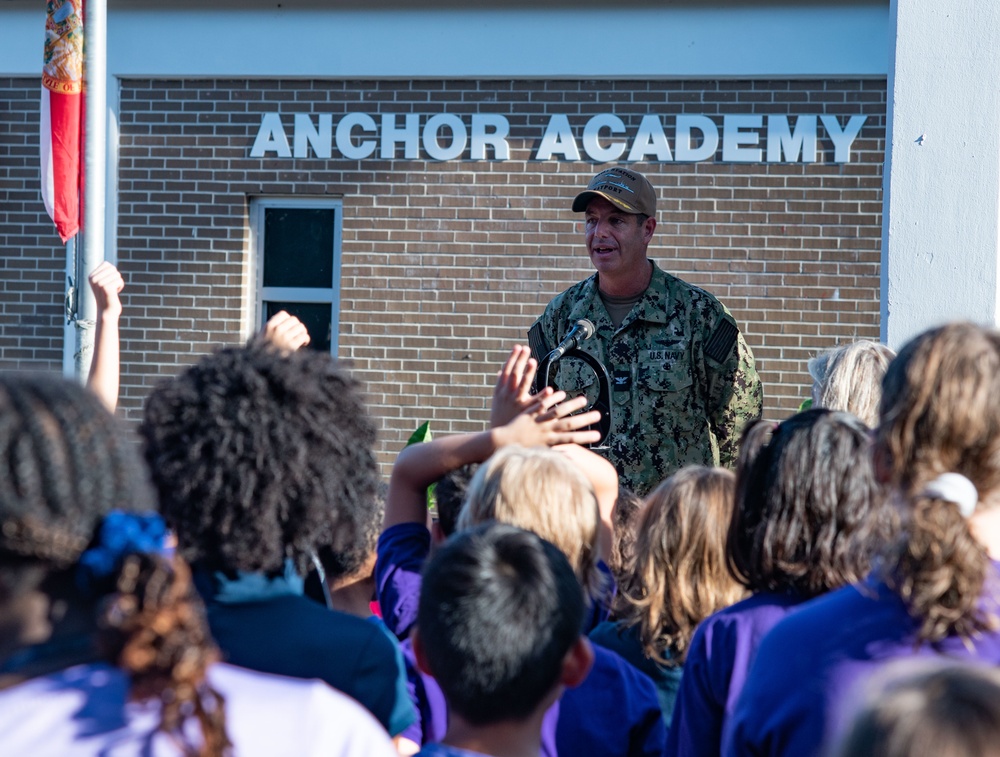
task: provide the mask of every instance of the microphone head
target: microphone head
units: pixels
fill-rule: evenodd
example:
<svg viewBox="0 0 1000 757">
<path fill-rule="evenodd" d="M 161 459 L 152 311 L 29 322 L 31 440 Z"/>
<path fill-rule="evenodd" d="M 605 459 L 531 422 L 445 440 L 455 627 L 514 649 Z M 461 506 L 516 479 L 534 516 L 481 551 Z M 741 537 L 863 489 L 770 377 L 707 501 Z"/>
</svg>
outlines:
<svg viewBox="0 0 1000 757">
<path fill-rule="evenodd" d="M 592 337 L 596 330 L 594 324 L 588 319 L 579 319 L 575 325 L 575 329 L 579 329 L 579 340 L 584 341 Z"/>
</svg>

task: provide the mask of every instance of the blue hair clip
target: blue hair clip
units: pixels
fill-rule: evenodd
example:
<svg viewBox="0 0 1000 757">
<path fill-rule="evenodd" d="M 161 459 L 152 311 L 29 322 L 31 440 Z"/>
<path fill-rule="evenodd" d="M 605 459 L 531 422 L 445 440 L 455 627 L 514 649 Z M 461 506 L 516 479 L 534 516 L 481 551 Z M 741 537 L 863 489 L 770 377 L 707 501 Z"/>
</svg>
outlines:
<svg viewBox="0 0 1000 757">
<path fill-rule="evenodd" d="M 125 556 L 132 553 L 158 553 L 163 551 L 165 544 L 166 528 L 161 516 L 152 513 L 136 514 L 116 510 L 109 513 L 102 522 L 96 544 L 82 554 L 78 562 L 76 576 L 79 589 L 91 594 L 100 582 L 113 574 L 119 567 Z"/>
</svg>

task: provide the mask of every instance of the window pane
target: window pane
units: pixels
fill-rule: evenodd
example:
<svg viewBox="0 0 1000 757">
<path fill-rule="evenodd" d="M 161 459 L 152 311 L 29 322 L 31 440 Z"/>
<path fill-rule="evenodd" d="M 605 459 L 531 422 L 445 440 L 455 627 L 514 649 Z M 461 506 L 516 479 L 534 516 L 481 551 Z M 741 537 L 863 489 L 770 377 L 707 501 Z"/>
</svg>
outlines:
<svg viewBox="0 0 1000 757">
<path fill-rule="evenodd" d="M 278 312 L 284 310 L 298 318 L 306 327 L 311 338 L 308 348 L 330 353 L 331 341 L 331 305 L 325 303 L 275 302 L 265 302 L 265 320 L 269 319 Z"/>
<path fill-rule="evenodd" d="M 272 287 L 324 287 L 332 287 L 334 246 L 334 208 L 297 208 L 265 207 L 263 286 Z"/>
</svg>

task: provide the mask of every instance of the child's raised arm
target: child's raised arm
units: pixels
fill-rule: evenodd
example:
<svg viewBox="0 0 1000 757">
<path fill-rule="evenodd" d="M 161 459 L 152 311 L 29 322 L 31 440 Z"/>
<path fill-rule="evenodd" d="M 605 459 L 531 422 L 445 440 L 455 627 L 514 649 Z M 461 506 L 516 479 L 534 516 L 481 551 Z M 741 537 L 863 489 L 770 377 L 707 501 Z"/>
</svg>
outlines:
<svg viewBox="0 0 1000 757">
<path fill-rule="evenodd" d="M 571 415 L 586 405 L 586 397 L 580 397 L 564 402 L 565 392 L 543 395 L 507 424 L 481 432 L 448 436 L 407 447 L 400 453 L 392 470 L 387 498 L 384 529 L 400 523 L 426 521 L 426 488 L 450 471 L 469 463 L 484 461 L 500 447 L 511 444 L 526 446 L 553 446 L 561 444 L 586 444 L 597 440 L 600 432 L 580 430 L 599 421 L 599 411 Z"/>
<path fill-rule="evenodd" d="M 117 405 L 120 381 L 120 347 L 119 324 L 122 307 L 119 294 L 124 287 L 124 280 L 115 266 L 105 260 L 87 277 L 95 298 L 97 314 L 96 319 L 92 360 L 87 385 L 102 401 L 113 414 Z"/>
<path fill-rule="evenodd" d="M 557 450 L 568 456 L 571 460 L 584 474 L 593 486 L 599 507 L 601 524 L 598 548 L 599 558 L 607 563 L 611 553 L 613 529 L 612 516 L 619 490 L 617 471 L 609 461 L 588 449 L 575 444 L 559 445 Z"/>
</svg>

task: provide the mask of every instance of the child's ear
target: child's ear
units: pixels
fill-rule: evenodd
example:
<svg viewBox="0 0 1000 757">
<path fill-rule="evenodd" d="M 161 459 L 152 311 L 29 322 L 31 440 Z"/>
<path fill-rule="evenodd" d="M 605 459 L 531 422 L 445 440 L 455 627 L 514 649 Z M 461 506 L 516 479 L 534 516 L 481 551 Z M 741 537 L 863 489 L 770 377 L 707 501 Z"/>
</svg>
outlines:
<svg viewBox="0 0 1000 757">
<path fill-rule="evenodd" d="M 580 636 L 572 646 L 564 657 L 560 679 L 560 683 L 571 688 L 578 686 L 586 679 L 594 663 L 594 652 L 590 640 L 585 636 Z"/>
<path fill-rule="evenodd" d="M 427 675 L 434 676 L 427 661 L 425 651 L 422 645 L 422 640 L 420 636 L 418 627 L 414 626 L 409 633 L 409 639 L 412 646 L 418 670 Z"/>
</svg>

